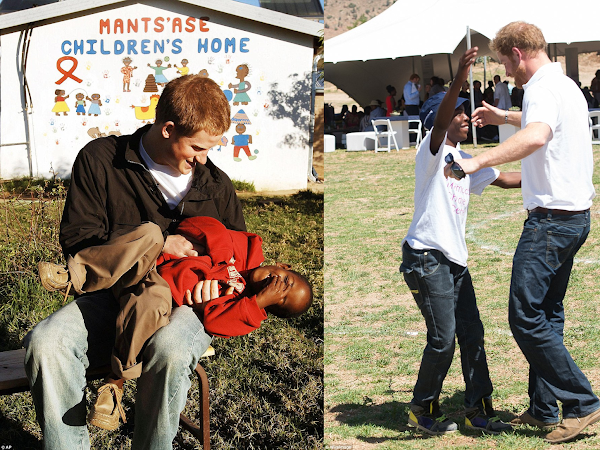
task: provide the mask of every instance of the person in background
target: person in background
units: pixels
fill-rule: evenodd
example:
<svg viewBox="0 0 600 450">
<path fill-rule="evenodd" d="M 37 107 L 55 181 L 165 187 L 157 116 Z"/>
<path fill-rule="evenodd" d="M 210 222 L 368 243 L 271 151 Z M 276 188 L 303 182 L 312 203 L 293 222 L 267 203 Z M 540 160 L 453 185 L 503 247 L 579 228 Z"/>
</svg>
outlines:
<svg viewBox="0 0 600 450">
<path fill-rule="evenodd" d="M 421 77 L 415 73 L 410 76 L 409 81 L 405 85 L 403 90 L 403 94 L 405 103 L 405 110 L 408 115 L 419 115 L 420 97 L 420 91 L 421 87 L 419 83 Z"/>
<path fill-rule="evenodd" d="M 521 89 L 515 86 L 512 91 L 511 94 L 511 100 L 512 106 L 515 106 L 518 107 L 520 111 L 522 108 L 523 95 L 524 93 L 523 89 Z"/>
<path fill-rule="evenodd" d="M 600 107 L 600 70 L 595 71 L 595 76 L 592 80 L 590 84 L 590 90 L 595 100 L 594 107 L 596 108 Z"/>
<path fill-rule="evenodd" d="M 503 83 L 499 75 L 495 75 L 494 78 L 495 85 L 494 96 L 494 100 L 493 105 L 500 109 L 505 110 L 509 110 L 512 106 L 511 100 L 507 84 Z"/>
<path fill-rule="evenodd" d="M 363 108 L 364 112 L 363 116 L 360 121 L 359 126 L 359 131 L 361 132 L 368 131 L 373 131 L 372 125 L 370 119 L 370 115 L 371 107 L 372 106 L 368 105 Z M 370 126 L 370 130 L 369 129 Z"/>
<path fill-rule="evenodd" d="M 484 91 L 484 101 L 490 104 L 494 104 L 494 82 L 492 81 L 488 81 L 488 86 Z"/>
<path fill-rule="evenodd" d="M 483 98 L 483 94 L 481 90 L 481 85 L 482 87 L 481 81 L 477 80 L 473 80 L 473 88 L 474 98 L 475 108 L 482 106 Z"/>
<path fill-rule="evenodd" d="M 395 87 L 388 85 L 386 88 L 388 95 L 386 98 L 386 116 L 390 116 L 393 111 L 395 110 L 396 104 L 395 97 L 397 92 L 396 91 Z"/>
</svg>

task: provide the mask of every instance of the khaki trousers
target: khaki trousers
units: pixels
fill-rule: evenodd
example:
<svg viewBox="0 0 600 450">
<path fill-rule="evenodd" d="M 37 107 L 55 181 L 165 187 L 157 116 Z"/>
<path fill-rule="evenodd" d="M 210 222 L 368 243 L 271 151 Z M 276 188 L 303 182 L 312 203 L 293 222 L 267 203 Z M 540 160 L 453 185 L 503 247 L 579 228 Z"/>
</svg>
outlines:
<svg viewBox="0 0 600 450">
<path fill-rule="evenodd" d="M 138 378 L 141 374 L 142 365 L 138 358 L 146 341 L 160 328 L 168 324 L 171 312 L 172 298 L 169 284 L 156 272 L 156 261 L 164 245 L 164 240 L 160 228 L 154 223 L 144 223 L 132 231 L 107 242 L 103 245 L 90 247 L 82 250 L 73 257 L 68 257 L 67 264 L 73 287 L 78 294 L 108 289 L 119 302 L 120 312 L 117 318 L 115 346 L 111 360 L 112 369 L 117 376 L 126 379 Z"/>
</svg>

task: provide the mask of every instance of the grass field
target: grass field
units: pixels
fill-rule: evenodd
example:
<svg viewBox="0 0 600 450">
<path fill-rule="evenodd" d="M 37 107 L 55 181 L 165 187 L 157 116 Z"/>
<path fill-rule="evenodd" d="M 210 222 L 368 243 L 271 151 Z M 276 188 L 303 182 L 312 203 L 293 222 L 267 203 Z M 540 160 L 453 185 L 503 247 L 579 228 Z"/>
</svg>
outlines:
<svg viewBox="0 0 600 450">
<path fill-rule="evenodd" d="M 299 318 L 288 321 L 270 317 L 260 329 L 247 336 L 213 340 L 217 355 L 204 364 L 210 383 L 211 447 L 217 450 L 246 449 L 323 449 L 323 196 L 306 190 L 292 196 L 272 198 L 250 195 L 243 196 L 242 201 L 248 229 L 262 236 L 266 264 L 285 262 L 307 277 L 313 286 L 315 297 L 312 309 Z M 23 337 L 34 325 L 61 306 L 62 296 L 45 292 L 37 280 L 37 262 L 41 260 L 59 261 L 61 257 L 57 241 L 58 220 L 63 204 L 64 192 L 58 188 L 51 199 L 43 196 L 41 187 L 34 190 L 32 201 L 20 198 L 0 201 L 0 351 L 19 348 Z M 0 448 L 20 450 L 41 448 L 41 433 L 36 421 L 30 394 L 23 393 L 0 397 Z M 126 395 L 124 403 L 129 422 L 112 433 L 91 426 L 92 448 L 101 450 L 129 448 L 133 428 L 135 382 L 126 382 Z M 180 432 L 175 439 L 174 449 L 197 449 L 200 444 L 186 432 Z M 187 416 L 197 421 L 197 384 L 194 380 L 186 409 Z M 91 394 L 98 383 L 91 384 L 87 397 L 88 406 L 93 399 Z"/>
<path fill-rule="evenodd" d="M 429 439 L 407 427 L 407 412 L 426 339 L 426 328 L 421 315 L 398 269 L 401 262 L 401 242 L 412 219 L 415 149 L 386 153 L 337 151 L 325 155 L 326 180 L 325 205 L 325 443 L 331 449 L 427 449 L 431 448 L 474 449 L 600 449 L 600 424 L 588 428 L 579 440 L 560 446 L 552 446 L 542 441 L 545 433 L 528 427 L 518 429 L 513 434 L 491 437 L 465 430 L 463 414 L 464 386 L 459 359 L 454 361 L 444 384 L 441 399 L 443 411 L 460 425 L 459 433 Z M 494 405 L 501 419 L 508 420 L 527 408 L 527 363 L 511 335 L 507 319 L 507 306 L 512 257 L 525 219 L 520 190 L 504 190 L 491 186 L 480 197 L 472 195 L 467 228 L 470 269 L 486 334 L 486 349 L 494 388 Z M 589 378 L 596 392 L 600 394 L 600 364 L 598 359 L 600 344 L 600 204 L 598 200 L 592 209 L 592 232 L 578 255 L 565 301 L 566 315 L 565 342 L 575 360 Z M 595 146 L 595 187 L 600 193 L 600 146 Z M 520 171 L 520 163 L 513 163 L 500 169 Z M 476 154 L 487 148 L 469 146 L 467 151 Z"/>
</svg>

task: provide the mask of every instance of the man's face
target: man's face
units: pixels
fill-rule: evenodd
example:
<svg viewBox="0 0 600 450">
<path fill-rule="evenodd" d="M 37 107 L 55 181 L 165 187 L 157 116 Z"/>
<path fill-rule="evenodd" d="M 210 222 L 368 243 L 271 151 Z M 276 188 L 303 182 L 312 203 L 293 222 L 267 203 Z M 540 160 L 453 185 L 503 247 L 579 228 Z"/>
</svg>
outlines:
<svg viewBox="0 0 600 450">
<path fill-rule="evenodd" d="M 527 77 L 523 61 L 514 53 L 509 56 L 498 53 L 499 62 L 504 65 L 507 76 L 514 78 L 515 84 L 518 88 L 522 88 L 522 85 L 529 81 Z"/>
<path fill-rule="evenodd" d="M 191 136 L 181 136 L 175 131 L 170 134 L 166 151 L 162 154 L 160 159 L 157 163 L 170 166 L 178 171 L 182 174 L 189 174 L 196 164 L 206 164 L 208 152 L 211 148 L 219 143 L 221 139 L 222 135 L 209 135 L 206 131 L 202 130 Z"/>
</svg>

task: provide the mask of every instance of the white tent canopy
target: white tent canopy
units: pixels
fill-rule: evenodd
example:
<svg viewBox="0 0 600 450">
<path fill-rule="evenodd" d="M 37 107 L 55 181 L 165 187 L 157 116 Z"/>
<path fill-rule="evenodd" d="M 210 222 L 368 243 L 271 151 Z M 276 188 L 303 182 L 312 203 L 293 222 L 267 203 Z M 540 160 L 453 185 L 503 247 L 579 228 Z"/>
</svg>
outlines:
<svg viewBox="0 0 600 450">
<path fill-rule="evenodd" d="M 567 48 L 576 48 L 578 52 L 600 50 L 600 36 L 597 25 L 597 17 L 592 13 L 597 7 L 597 0 L 581 0 L 559 5 L 548 1 L 532 0 L 513 6 L 502 5 L 476 0 L 433 0 L 426 4 L 420 3 L 417 11 L 413 2 L 398 0 L 384 12 L 362 25 L 343 34 L 327 40 L 325 46 L 326 79 L 345 91 L 362 105 L 367 104 L 373 99 L 386 97 L 385 85 L 393 84 L 399 93 L 412 72 L 420 73 L 423 82 L 433 75 L 449 80 L 454 73 L 449 72 L 448 54 L 455 72 L 458 60 L 466 48 L 465 38 L 467 27 L 471 28 L 473 45 L 480 46 L 479 55 L 492 55 L 487 44 L 500 28 L 510 22 L 520 20 L 532 23 L 541 28 L 548 43 L 552 54 L 564 55 Z"/>
</svg>

